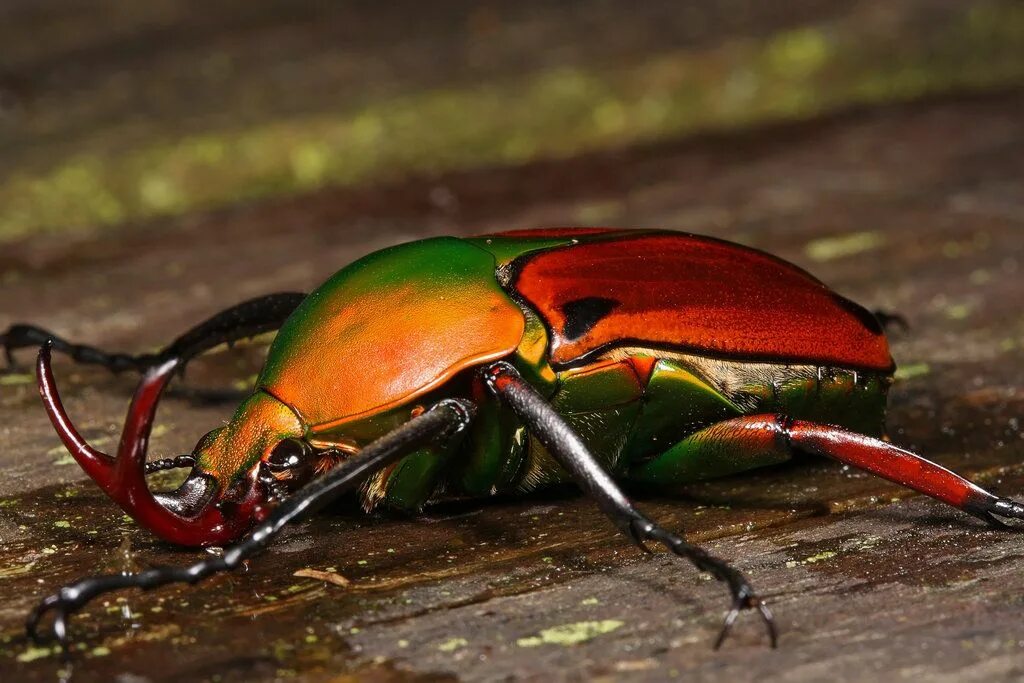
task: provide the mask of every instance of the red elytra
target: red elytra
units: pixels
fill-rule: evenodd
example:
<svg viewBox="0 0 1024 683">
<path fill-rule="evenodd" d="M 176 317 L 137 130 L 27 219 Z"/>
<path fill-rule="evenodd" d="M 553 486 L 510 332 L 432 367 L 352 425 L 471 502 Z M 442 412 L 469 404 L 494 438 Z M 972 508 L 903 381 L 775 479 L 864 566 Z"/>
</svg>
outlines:
<svg viewBox="0 0 1024 683">
<path fill-rule="evenodd" d="M 634 343 L 739 359 L 836 366 L 889 372 L 894 366 L 885 336 L 874 317 L 864 308 L 836 294 L 804 270 L 758 250 L 715 239 L 680 233 L 656 233 L 588 242 L 526 256 L 519 262 L 514 288 L 543 317 L 551 333 L 550 361 L 559 366 L 569 365 L 603 348 Z M 598 300 L 604 309 L 583 331 L 572 329 L 571 312 L 574 303 Z"/>
</svg>

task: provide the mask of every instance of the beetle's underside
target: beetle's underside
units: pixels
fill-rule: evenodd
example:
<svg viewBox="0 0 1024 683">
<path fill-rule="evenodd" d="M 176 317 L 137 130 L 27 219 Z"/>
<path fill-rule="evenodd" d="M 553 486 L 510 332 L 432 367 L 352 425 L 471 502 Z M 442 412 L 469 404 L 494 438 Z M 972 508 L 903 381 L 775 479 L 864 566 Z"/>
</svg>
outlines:
<svg viewBox="0 0 1024 683">
<path fill-rule="evenodd" d="M 933 463 L 881 440 L 886 396 L 893 369 L 883 331 L 873 316 L 793 266 L 765 254 L 707 238 L 654 232 L 549 230 L 469 239 L 434 238 L 375 253 L 340 271 L 312 295 L 282 294 L 256 299 L 227 310 L 182 336 L 159 354 L 132 356 L 71 344 L 40 328 L 14 325 L 0 340 L 6 350 L 45 343 L 37 361 L 41 393 L 52 422 L 74 458 L 126 512 L 169 541 L 187 544 L 220 544 L 243 537 L 222 556 L 185 568 L 85 579 L 47 598 L 29 618 L 33 636 L 44 613 L 55 611 L 54 633 L 63 640 L 68 615 L 99 594 L 132 585 L 146 589 L 233 569 L 268 543 L 283 525 L 347 492 L 361 491 L 366 504 L 416 509 L 440 493 L 477 496 L 524 491 L 567 479 L 578 483 L 632 540 L 657 542 L 728 585 L 733 600 L 719 644 L 741 609 L 758 609 L 775 641 L 771 615 L 739 572 L 641 515 L 619 489 L 614 479 L 670 484 L 719 476 L 789 459 L 795 451 L 829 457 L 903 484 L 992 522 L 999 516 L 1024 519 L 1024 506 L 989 493 Z M 228 424 L 203 437 L 192 455 L 145 465 L 146 446 L 159 395 L 173 374 L 191 358 L 216 345 L 280 327 L 256 386 Z M 145 372 L 129 413 L 116 459 L 89 447 L 63 410 L 50 366 L 51 347 L 79 361 Z M 193 469 L 179 490 L 154 496 L 143 479 L 147 471 L 179 464 Z"/>
</svg>

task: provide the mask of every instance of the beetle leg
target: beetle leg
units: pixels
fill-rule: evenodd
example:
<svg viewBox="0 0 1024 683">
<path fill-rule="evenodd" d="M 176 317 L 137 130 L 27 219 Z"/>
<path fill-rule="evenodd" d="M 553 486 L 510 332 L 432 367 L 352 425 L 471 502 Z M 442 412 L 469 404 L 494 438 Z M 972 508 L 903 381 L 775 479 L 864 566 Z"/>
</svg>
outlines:
<svg viewBox="0 0 1024 683">
<path fill-rule="evenodd" d="M 874 309 L 872 313 L 883 329 L 887 332 L 897 329 L 902 333 L 906 333 L 910 331 L 910 324 L 906 317 L 899 313 L 889 311 L 882 309 Z"/>
<path fill-rule="evenodd" d="M 100 365 L 114 372 L 130 370 L 142 372 L 171 358 L 181 359 L 181 369 L 188 360 L 223 343 L 229 343 L 277 329 L 307 295 L 300 293 L 287 292 L 267 295 L 249 300 L 220 312 L 177 338 L 169 345 L 155 354 L 136 354 L 110 353 L 94 347 L 70 342 L 42 328 L 24 324 L 12 325 L 0 335 L 0 345 L 3 349 L 9 368 L 14 366 L 13 351 L 21 348 L 38 347 L 51 340 L 53 350 L 66 354 L 78 363 Z"/>
<path fill-rule="evenodd" d="M 791 419 L 784 416 L 752 416 L 738 419 L 754 424 L 758 423 L 782 436 L 790 448 L 816 455 L 828 457 L 866 471 L 944 502 L 997 526 L 1004 526 L 999 517 L 1024 519 L 1024 505 L 1011 499 L 998 497 L 957 474 L 921 456 L 881 440 L 832 426 Z"/>
<path fill-rule="evenodd" d="M 592 498 L 618 528 L 642 548 L 646 539 L 659 543 L 675 554 L 688 560 L 699 569 L 707 572 L 727 585 L 732 595 L 733 602 L 714 645 L 716 649 L 723 643 L 740 611 L 750 609 L 758 610 L 768 632 L 772 648 L 776 646 L 777 634 L 773 617 L 767 606 L 755 593 L 743 574 L 727 563 L 688 543 L 684 538 L 661 527 L 637 511 L 612 478 L 592 455 L 582 440 L 549 403 L 506 362 L 498 362 L 484 368 L 484 378 L 491 390 L 510 407 L 559 463 Z"/>
<path fill-rule="evenodd" d="M 36 642 L 43 641 L 38 625 L 48 612 L 53 612 L 52 635 L 63 644 L 67 641 L 68 618 L 76 611 L 100 595 L 125 588 L 148 590 L 172 583 L 196 583 L 214 574 L 235 570 L 247 559 L 265 548 L 283 527 L 321 509 L 357 486 L 376 471 L 437 440 L 447 440 L 466 429 L 475 414 L 475 406 L 470 402 L 458 399 L 447 399 L 365 447 L 356 455 L 342 462 L 323 476 L 309 483 L 278 506 L 240 541 L 227 549 L 221 556 L 208 557 L 187 567 L 158 567 L 138 573 L 115 574 L 87 577 L 65 587 L 41 601 L 28 616 L 26 626 L 27 635 Z"/>
<path fill-rule="evenodd" d="M 669 451 L 673 457 L 656 459 L 640 466 L 630 474 L 634 479 L 652 481 L 676 478 L 692 480 L 699 477 L 702 465 L 702 455 L 710 456 L 720 468 L 722 459 L 733 463 L 734 471 L 786 459 L 796 451 L 827 457 L 871 473 L 944 502 L 995 525 L 1003 526 L 998 517 L 1024 519 L 1024 504 L 994 495 L 955 473 L 918 455 L 887 442 L 838 427 L 789 418 L 784 415 L 762 414 L 735 418 L 718 423 L 689 437 Z"/>
</svg>

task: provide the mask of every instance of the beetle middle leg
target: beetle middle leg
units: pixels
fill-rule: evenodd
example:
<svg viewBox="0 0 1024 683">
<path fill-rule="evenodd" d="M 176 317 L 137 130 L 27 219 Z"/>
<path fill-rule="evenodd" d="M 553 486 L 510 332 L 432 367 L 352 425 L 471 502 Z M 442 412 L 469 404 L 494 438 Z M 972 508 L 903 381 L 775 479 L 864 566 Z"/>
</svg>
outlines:
<svg viewBox="0 0 1024 683">
<path fill-rule="evenodd" d="M 484 369 L 484 378 L 491 390 L 510 407 L 559 463 L 591 497 L 620 530 L 646 551 L 645 540 L 658 542 L 675 554 L 688 560 L 699 569 L 707 572 L 728 586 L 733 601 L 714 646 L 716 650 L 724 642 L 741 610 L 757 609 L 765 624 L 772 648 L 777 645 L 777 634 L 773 617 L 767 606 L 756 594 L 743 574 L 727 563 L 690 544 L 681 536 L 664 529 L 638 511 L 592 454 L 580 438 L 550 404 L 506 362 L 497 362 Z"/>
<path fill-rule="evenodd" d="M 41 327 L 25 324 L 14 324 L 0 335 L 0 345 L 3 349 L 9 367 L 15 366 L 13 351 L 22 348 L 39 347 L 48 341 L 52 342 L 52 350 L 68 355 L 77 363 L 99 365 L 114 372 L 131 371 L 142 372 L 173 358 L 181 360 L 183 366 L 185 362 L 223 343 L 231 343 L 266 332 L 276 330 L 304 299 L 304 293 L 285 292 L 267 295 L 248 300 L 218 313 L 180 336 L 159 352 L 152 354 L 129 354 L 108 352 L 92 346 L 70 342 Z"/>
<path fill-rule="evenodd" d="M 314 480 L 285 500 L 239 542 L 226 549 L 220 557 L 208 557 L 187 567 L 158 567 L 137 573 L 104 575 L 85 578 L 62 588 L 42 601 L 29 615 L 26 622 L 27 633 L 36 643 L 44 640 L 38 626 L 47 613 L 53 612 L 53 636 L 63 644 L 67 639 L 67 623 L 70 615 L 100 595 L 125 588 L 148 590 L 172 583 L 194 584 L 212 575 L 235 570 L 247 559 L 265 548 L 284 526 L 316 512 L 355 488 L 371 475 L 415 451 L 432 443 L 457 438 L 471 422 L 476 409 L 472 403 L 458 399 L 449 399 L 440 402 L 430 409 L 363 448 L 359 453 L 340 463 L 323 476 Z"/>
</svg>

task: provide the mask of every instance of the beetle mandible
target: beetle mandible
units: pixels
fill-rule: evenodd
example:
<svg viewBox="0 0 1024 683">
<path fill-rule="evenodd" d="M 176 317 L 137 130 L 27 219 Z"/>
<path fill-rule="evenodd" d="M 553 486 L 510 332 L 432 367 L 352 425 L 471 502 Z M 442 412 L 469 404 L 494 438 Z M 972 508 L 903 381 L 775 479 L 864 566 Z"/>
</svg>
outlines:
<svg viewBox="0 0 1024 683">
<path fill-rule="evenodd" d="M 70 453 L 105 492 L 144 527 L 171 543 L 196 546 L 230 544 L 224 554 L 184 567 L 85 578 L 46 598 L 28 617 L 28 633 L 39 640 L 41 618 L 53 611 L 52 635 L 64 641 L 70 615 L 98 595 L 128 586 L 147 589 L 231 570 L 267 545 L 283 526 L 349 492 L 359 491 L 364 506 L 418 510 L 442 490 L 468 496 L 527 492 L 556 482 L 576 482 L 623 533 L 639 545 L 657 542 L 727 585 L 732 600 L 715 646 L 721 645 L 741 610 L 758 610 L 774 647 L 777 635 L 771 613 L 741 572 L 644 516 L 621 491 L 616 480 L 673 484 L 717 477 L 788 460 L 795 452 L 824 456 L 891 480 L 998 525 L 998 517 L 1024 519 L 1024 505 L 992 494 L 943 467 L 888 442 L 883 435 L 886 397 L 895 368 L 880 319 L 788 262 L 754 249 L 707 237 L 667 231 L 563 228 L 507 232 L 471 238 L 438 237 L 377 251 L 344 268 L 311 294 L 281 293 L 250 300 L 216 315 L 153 355 L 113 354 L 67 341 L 32 325 L 13 325 L 0 339 L 6 351 L 42 344 L 36 364 L 40 391 L 51 421 Z M 254 389 L 227 424 L 201 438 L 192 454 L 146 463 L 147 443 L 160 393 L 189 359 L 218 345 L 278 329 Z M 54 349 L 80 362 L 142 372 L 115 458 L 99 451 L 81 438 L 61 404 L 49 361 Z M 178 490 L 153 494 L 144 475 L 173 467 L 192 468 Z"/>
</svg>

